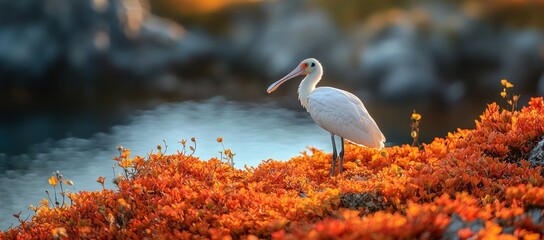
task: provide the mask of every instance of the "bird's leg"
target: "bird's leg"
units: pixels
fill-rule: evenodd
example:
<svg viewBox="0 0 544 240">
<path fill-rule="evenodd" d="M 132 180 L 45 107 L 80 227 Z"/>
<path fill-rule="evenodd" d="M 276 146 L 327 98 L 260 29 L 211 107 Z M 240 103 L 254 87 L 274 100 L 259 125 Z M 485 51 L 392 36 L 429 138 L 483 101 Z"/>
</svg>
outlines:
<svg viewBox="0 0 544 240">
<path fill-rule="evenodd" d="M 339 174 L 341 174 L 343 170 L 344 151 L 344 139 L 345 138 L 341 137 L 341 150 L 339 154 L 340 159 Z"/>
<path fill-rule="evenodd" d="M 334 176 L 335 172 L 336 161 L 337 157 L 337 153 L 335 141 L 334 134 L 331 134 L 332 146 L 333 146 L 332 161 L 332 167 L 331 176 Z"/>
</svg>

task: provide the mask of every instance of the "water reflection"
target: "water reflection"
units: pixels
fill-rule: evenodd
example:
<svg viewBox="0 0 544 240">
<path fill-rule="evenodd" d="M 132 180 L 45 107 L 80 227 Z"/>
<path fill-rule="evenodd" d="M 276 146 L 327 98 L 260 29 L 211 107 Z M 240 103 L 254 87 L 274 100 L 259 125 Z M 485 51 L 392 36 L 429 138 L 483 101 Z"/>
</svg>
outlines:
<svg viewBox="0 0 544 240">
<path fill-rule="evenodd" d="M 271 158 L 285 160 L 306 150 L 306 146 L 312 146 L 329 151 L 329 135 L 313 123 L 307 113 L 286 110 L 270 104 L 245 104 L 227 101 L 219 97 L 202 102 L 188 102 L 164 104 L 152 110 L 141 111 L 130 117 L 127 124 L 114 126 L 109 133 L 98 133 L 86 139 L 72 137 L 54 141 L 48 141 L 33 147 L 31 153 L 12 157 L 3 157 L 3 161 L 10 163 L 10 170 L 5 170 L 0 177 L 0 207 L 0 229 L 5 229 L 17 220 L 10 215 L 23 210 L 23 217 L 31 213 L 26 208 L 31 204 L 36 205 L 41 199 L 46 197 L 45 189 L 51 190 L 47 180 L 53 171 L 60 170 L 64 177 L 73 180 L 76 185 L 68 187 L 69 192 L 100 189 L 100 185 L 96 182 L 97 176 L 105 176 L 110 183 L 112 177 L 112 157 L 118 154 L 114 147 L 119 144 L 131 149 L 133 154 L 145 156 L 149 151 L 156 151 L 155 146 L 166 140 L 169 154 L 181 149 L 180 140 L 195 137 L 197 141 L 196 156 L 206 159 L 219 156 L 218 151 L 222 150 L 221 145 L 215 141 L 217 137 L 223 137 L 225 146 L 235 153 L 235 167 L 241 168 L 245 164 L 255 166 L 263 160 Z M 109 183 L 108 188 L 114 187 Z"/>
</svg>

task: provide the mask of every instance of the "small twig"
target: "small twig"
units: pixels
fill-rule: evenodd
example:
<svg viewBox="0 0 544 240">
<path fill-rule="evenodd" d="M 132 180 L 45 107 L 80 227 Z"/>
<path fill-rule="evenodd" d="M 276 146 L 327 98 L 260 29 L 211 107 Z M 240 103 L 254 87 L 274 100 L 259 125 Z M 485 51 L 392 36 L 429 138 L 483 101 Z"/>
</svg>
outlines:
<svg viewBox="0 0 544 240">
<path fill-rule="evenodd" d="M 62 204 L 63 208 L 65 205 L 65 193 L 63 187 L 63 177 L 58 170 L 55 173 L 56 177 L 59 181 L 59 183 L 61 191 L 62 201 L 63 201 Z"/>
<path fill-rule="evenodd" d="M 183 139 L 178 142 L 179 143 L 183 146 L 182 147 L 181 154 L 184 155 L 185 155 L 186 151 L 186 142 L 187 140 L 185 139 Z"/>
<path fill-rule="evenodd" d="M 48 190 L 45 190 L 47 196 L 50 203 L 54 203 L 53 202 L 50 197 L 50 194 Z"/>
<path fill-rule="evenodd" d="M 191 153 L 188 157 L 189 157 L 193 156 L 196 151 L 197 144 L 196 142 L 196 138 L 192 137 L 191 140 L 192 143 L 193 141 L 193 146 L 189 146 L 189 148 L 192 152 Z"/>
<path fill-rule="evenodd" d="M 162 152 L 163 155 L 166 154 L 168 147 L 168 145 L 166 141 L 165 140 L 164 138 L 163 141 L 165 148 L 163 154 Z"/>
<path fill-rule="evenodd" d="M 416 112 L 414 109 L 413 112 L 411 116 L 412 123 L 411 124 L 411 136 L 413 140 L 412 146 L 420 146 L 419 139 L 420 132 L 419 125 L 421 118 L 422 118 L 420 114 L 416 113 Z"/>
</svg>

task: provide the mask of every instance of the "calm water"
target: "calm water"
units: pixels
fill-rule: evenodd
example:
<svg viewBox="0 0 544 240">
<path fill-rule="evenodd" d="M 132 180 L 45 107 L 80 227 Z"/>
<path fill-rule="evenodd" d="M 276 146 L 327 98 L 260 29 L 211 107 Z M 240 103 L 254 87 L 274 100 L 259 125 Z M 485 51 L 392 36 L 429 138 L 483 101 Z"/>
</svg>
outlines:
<svg viewBox="0 0 544 240">
<path fill-rule="evenodd" d="M 105 176 L 109 183 L 113 177 L 112 166 L 115 162 L 111 159 L 118 154 L 115 147 L 119 144 L 131 149 L 133 155 L 145 155 L 165 140 L 168 145 L 168 154 L 181 149 L 179 141 L 193 137 L 197 138 L 197 147 L 195 155 L 203 159 L 219 157 L 218 151 L 222 150 L 221 144 L 216 142 L 216 137 L 223 137 L 225 147 L 231 149 L 235 154 L 235 167 L 242 168 L 244 164 L 256 166 L 263 160 L 270 159 L 286 160 L 306 150 L 307 145 L 330 151 L 329 134 L 314 124 L 309 115 L 303 112 L 294 112 L 269 104 L 253 105 L 227 101 L 221 98 L 216 98 L 208 101 L 165 104 L 154 109 L 137 113 L 130 116 L 126 124 L 114 126 L 108 133 L 97 133 L 86 139 L 72 137 L 38 144 L 27 154 L 0 158 L 14 166 L 0 174 L 0 229 L 6 230 L 11 224 L 16 225 L 16 220 L 11 214 L 23 211 L 22 216 L 27 217 L 31 212 L 27 209 L 30 204 L 37 205 L 41 199 L 46 198 L 45 190 L 53 191 L 46 181 L 53 171 L 60 170 L 65 179 L 70 179 L 76 184 L 68 188 L 70 193 L 85 190 L 96 190 L 102 187 L 96 182 L 97 176 Z M 111 183 L 107 186 L 113 188 Z"/>
</svg>

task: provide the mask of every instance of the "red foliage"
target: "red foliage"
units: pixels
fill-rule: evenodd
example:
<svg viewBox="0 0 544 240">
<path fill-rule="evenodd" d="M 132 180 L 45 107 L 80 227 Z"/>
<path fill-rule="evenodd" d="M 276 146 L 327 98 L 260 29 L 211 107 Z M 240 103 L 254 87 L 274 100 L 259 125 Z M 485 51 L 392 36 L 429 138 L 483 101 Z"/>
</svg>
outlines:
<svg viewBox="0 0 544 240">
<path fill-rule="evenodd" d="M 386 148 L 381 151 L 352 145 L 345 146 L 345 173 L 332 179 L 329 175 L 331 155 L 315 149 L 284 162 L 270 160 L 243 170 L 235 169 L 215 158 L 205 161 L 179 153 L 171 155 L 151 154 L 147 160 L 140 157 L 130 158 L 127 148 L 116 160 L 125 171 L 125 175 L 116 179 L 119 189 L 70 194 L 71 206 L 52 208 L 45 203 L 40 206 L 32 220 L 0 234 L 0 238 L 12 239 L 61 238 L 97 238 L 130 239 L 152 238 L 181 239 L 219 238 L 330 239 L 334 238 L 357 239 L 412 238 L 431 239 L 454 235 L 462 239 L 495 237 L 538 238 L 544 230 L 544 221 L 540 220 L 544 206 L 544 179 L 541 175 L 542 167 L 531 167 L 526 160 L 530 151 L 544 135 L 544 104 L 542 98 L 534 98 L 520 111 L 501 110 L 496 104 L 490 104 L 477 122 L 475 129 L 457 131 L 418 148 L 407 145 Z M 374 201 L 382 201 L 378 210 L 368 211 L 369 204 L 347 210 L 341 201 L 345 193 L 369 193 Z M 469 226 L 479 222 L 482 227 L 474 229 Z"/>
</svg>

